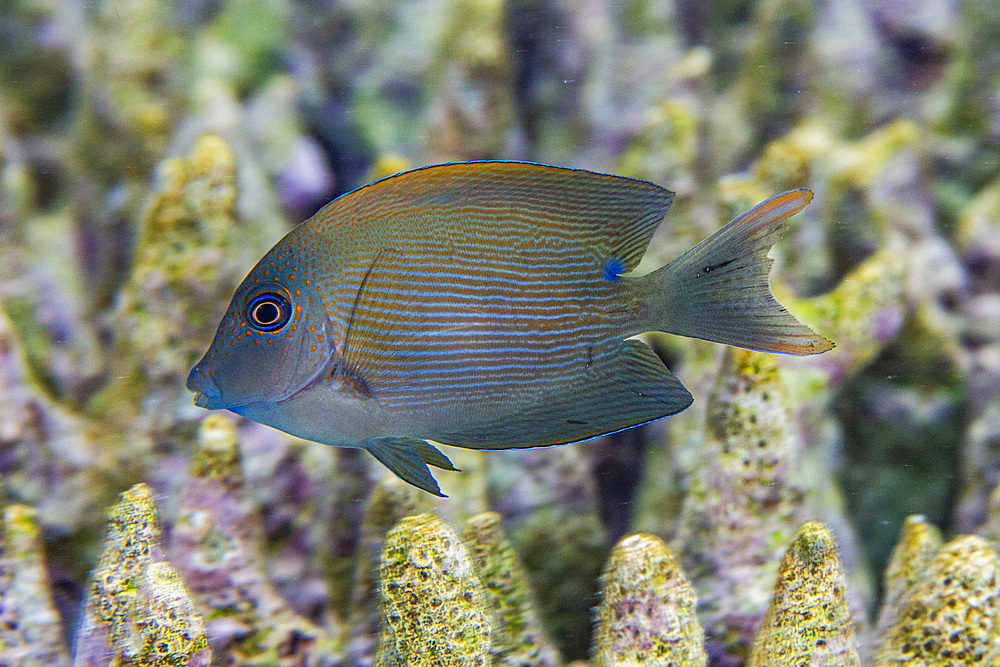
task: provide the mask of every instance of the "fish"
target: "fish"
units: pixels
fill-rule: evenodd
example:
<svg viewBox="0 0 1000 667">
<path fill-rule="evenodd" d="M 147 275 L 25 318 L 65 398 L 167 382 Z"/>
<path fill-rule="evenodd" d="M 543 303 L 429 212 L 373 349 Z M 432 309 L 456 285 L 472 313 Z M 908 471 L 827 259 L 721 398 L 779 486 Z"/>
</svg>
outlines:
<svg viewBox="0 0 1000 667">
<path fill-rule="evenodd" d="M 530 162 L 476 161 L 426 166 L 384 178 L 337 197 L 278 241 L 240 283 L 205 355 L 192 369 L 186 383 L 201 408 L 226 410 L 301 438 L 338 447 L 362 448 L 406 482 L 435 495 L 444 497 L 428 466 L 457 470 L 438 445 L 478 450 L 506 450 L 573 443 L 639 426 L 680 412 L 690 405 L 693 397 L 638 334 L 657 331 L 767 352 L 807 355 L 828 351 L 834 344 L 797 321 L 774 297 L 769 287 L 770 251 L 787 218 L 807 206 L 813 194 L 803 188 L 782 193 L 750 209 L 669 263 L 643 276 L 634 271 L 675 197 L 673 192 L 645 180 Z"/>
</svg>

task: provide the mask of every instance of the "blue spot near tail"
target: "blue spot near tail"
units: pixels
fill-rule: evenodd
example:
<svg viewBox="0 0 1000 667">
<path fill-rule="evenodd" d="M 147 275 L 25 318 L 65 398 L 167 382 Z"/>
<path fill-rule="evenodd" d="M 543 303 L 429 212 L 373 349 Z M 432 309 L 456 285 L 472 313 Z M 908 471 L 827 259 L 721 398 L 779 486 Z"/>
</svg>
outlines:
<svg viewBox="0 0 1000 667">
<path fill-rule="evenodd" d="M 603 267 L 603 274 L 606 279 L 610 281 L 614 281 L 620 279 L 621 275 L 625 270 L 624 260 L 621 258 L 613 257 L 606 260 Z"/>
</svg>

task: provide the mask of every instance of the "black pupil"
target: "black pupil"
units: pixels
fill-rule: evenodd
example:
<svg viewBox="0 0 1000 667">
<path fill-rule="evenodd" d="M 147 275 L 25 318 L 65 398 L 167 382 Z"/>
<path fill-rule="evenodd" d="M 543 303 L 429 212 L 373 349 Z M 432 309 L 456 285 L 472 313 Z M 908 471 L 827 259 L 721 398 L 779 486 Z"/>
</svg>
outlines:
<svg viewBox="0 0 1000 667">
<path fill-rule="evenodd" d="M 277 321 L 280 317 L 280 309 L 274 302 L 266 301 L 257 305 L 254 311 L 255 318 L 261 325 L 270 325 Z"/>
</svg>

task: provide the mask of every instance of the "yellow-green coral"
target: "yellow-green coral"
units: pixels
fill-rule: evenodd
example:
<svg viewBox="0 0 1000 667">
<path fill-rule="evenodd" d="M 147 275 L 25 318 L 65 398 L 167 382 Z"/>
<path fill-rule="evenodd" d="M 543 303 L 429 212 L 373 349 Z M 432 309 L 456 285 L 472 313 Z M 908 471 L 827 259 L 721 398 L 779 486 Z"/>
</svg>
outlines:
<svg viewBox="0 0 1000 667">
<path fill-rule="evenodd" d="M 16 664 L 22 667 L 58 667 L 69 664 L 69 655 L 63 642 L 61 620 L 54 606 L 46 564 L 38 513 L 32 508 L 21 505 L 12 505 L 5 508 L 0 519 L 0 656 L 17 656 Z"/>
<path fill-rule="evenodd" d="M 356 660 L 361 661 L 369 660 L 376 649 L 375 640 L 383 622 L 383 614 L 379 591 L 379 569 L 387 532 L 404 517 L 430 510 L 429 496 L 391 474 L 381 477 L 376 483 L 368 500 L 362 522 L 354 572 L 354 583 L 352 592 L 349 618 L 352 632 L 352 651 Z"/>
<path fill-rule="evenodd" d="M 383 601 L 385 624 L 378 657 L 379 665 L 397 665 L 447 667 L 490 665 L 491 628 L 486 608 L 486 593 L 472 566 L 467 551 L 453 531 L 441 520 L 429 513 L 404 518 L 387 535 L 382 557 L 380 590 Z"/>
<path fill-rule="evenodd" d="M 75 26 L 79 33 L 78 74 L 83 95 L 79 105 L 77 135 L 82 157 L 102 180 L 111 180 L 125 173 L 130 176 L 144 178 L 160 156 L 185 104 L 184 68 L 189 51 L 172 15 L 170 4 L 154 0 L 98 1 L 85 12 L 88 22 L 85 30 Z"/>
<path fill-rule="evenodd" d="M 787 400 L 787 394 L 775 357 L 756 352 L 727 348 L 713 393 L 706 408 L 706 429 L 710 448 L 703 453 L 703 468 L 692 483 L 684 508 L 678 541 L 700 558 L 741 558 L 760 563 L 777 554 L 794 530 L 792 516 L 800 499 L 800 492 L 786 485 L 789 466 L 795 462 L 798 450 Z M 785 532 L 785 539 L 773 538 L 774 531 Z"/>
<path fill-rule="evenodd" d="M 813 521 L 803 525 L 782 562 L 774 598 L 754 643 L 749 662 L 750 667 L 771 667 L 777 665 L 805 665 L 850 666 L 860 665 L 846 593 L 846 580 L 841 567 L 833 535 L 825 525 Z"/>
<path fill-rule="evenodd" d="M 857 372 L 874 358 L 898 333 L 903 316 L 903 300 L 906 266 L 904 258 L 897 251 L 887 249 L 878 252 L 864 261 L 849 273 L 833 291 L 820 297 L 795 301 L 790 307 L 804 324 L 817 327 L 827 337 L 836 342 L 838 346 L 815 364 L 821 366 L 835 362 L 839 368 L 833 375 L 840 377 Z M 785 299 L 777 288 L 779 299 Z"/>
<path fill-rule="evenodd" d="M 158 665 L 170 666 L 209 665 L 210 653 L 203 620 L 197 613 L 180 579 L 161 551 L 159 522 L 151 489 L 144 484 L 137 484 L 122 494 L 120 502 L 108 511 L 109 522 L 104 551 L 93 575 L 77 649 L 77 664 L 90 664 L 101 656 L 109 657 L 114 664 L 135 667 Z"/>
<path fill-rule="evenodd" d="M 134 410 L 145 396 L 161 389 L 153 422 L 173 423 L 176 406 L 186 404 L 188 396 L 182 387 L 184 378 L 217 325 L 220 305 L 230 298 L 250 244 L 237 236 L 236 185 L 236 157 L 224 139 L 214 135 L 202 135 L 190 156 L 164 161 L 159 172 L 160 183 L 146 211 L 130 277 L 122 289 L 114 316 L 116 339 L 111 373 L 124 380 L 106 389 L 94 406 L 97 412 Z M 135 419 L 127 413 L 122 420 Z"/>
<path fill-rule="evenodd" d="M 593 660 L 597 667 L 610 667 L 624 665 L 672 666 L 707 665 L 703 631 L 695 613 L 697 602 L 696 594 L 672 553 L 663 541 L 653 535 L 637 534 L 622 539 L 613 550 L 602 578 L 601 601 L 596 612 L 597 622 L 594 639 Z"/>
<path fill-rule="evenodd" d="M 942 546 L 942 539 L 939 530 L 919 514 L 906 517 L 900 539 L 896 546 L 886 569 L 884 586 L 885 594 L 874 636 L 882 637 L 896 621 L 902 604 L 925 569 Z"/>
<path fill-rule="evenodd" d="M 160 177 L 162 184 L 145 217 L 132 282 L 143 283 L 150 272 L 162 272 L 167 278 L 177 281 L 190 269 L 191 253 L 201 247 L 221 245 L 232 234 L 235 217 L 236 192 L 235 187 L 235 156 L 226 142 L 215 134 L 201 137 L 190 158 L 170 160 L 163 164 Z"/>
<path fill-rule="evenodd" d="M 467 519 L 462 536 L 476 570 L 485 588 L 487 606 L 491 612 L 492 626 L 492 652 L 494 666 L 507 665 L 534 665 L 540 667 L 560 664 L 559 654 L 546 636 L 537 613 L 535 600 L 526 573 L 514 548 L 503 534 L 500 515 L 494 512 L 486 512 Z"/>
<path fill-rule="evenodd" d="M 751 619 L 763 617 L 767 607 L 779 557 L 795 533 L 804 492 L 793 474 L 801 455 L 801 447 L 789 407 L 789 396 L 775 356 L 727 347 L 713 390 L 705 408 L 705 437 L 697 468 L 684 501 L 675 541 L 685 567 L 698 589 L 703 623 L 709 637 L 710 653 L 725 654 L 735 660 L 745 659 L 753 632 Z"/>
<path fill-rule="evenodd" d="M 948 665 L 1000 665 L 1000 558 L 987 541 L 977 536 L 964 536 L 955 539 L 942 547 L 913 586 L 900 608 L 896 621 L 884 637 L 874 664 L 880 666 L 905 664 L 914 667 Z"/>
</svg>

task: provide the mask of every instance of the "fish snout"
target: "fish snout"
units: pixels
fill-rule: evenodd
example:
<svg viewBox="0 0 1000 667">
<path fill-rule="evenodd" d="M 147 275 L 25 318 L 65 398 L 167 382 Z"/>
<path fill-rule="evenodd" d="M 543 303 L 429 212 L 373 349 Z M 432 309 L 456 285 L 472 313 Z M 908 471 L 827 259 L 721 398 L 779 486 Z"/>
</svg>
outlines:
<svg viewBox="0 0 1000 667">
<path fill-rule="evenodd" d="M 221 396 L 220 391 L 211 376 L 211 373 L 199 363 L 191 371 L 186 382 L 186 387 L 191 391 L 196 393 L 195 404 L 202 408 L 213 409 Z"/>
</svg>

